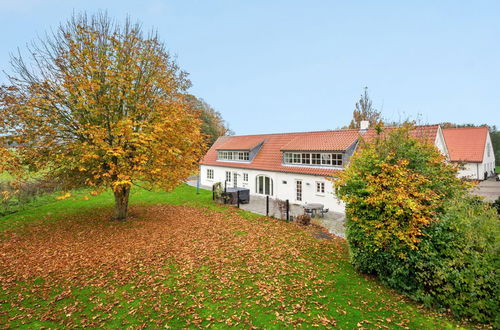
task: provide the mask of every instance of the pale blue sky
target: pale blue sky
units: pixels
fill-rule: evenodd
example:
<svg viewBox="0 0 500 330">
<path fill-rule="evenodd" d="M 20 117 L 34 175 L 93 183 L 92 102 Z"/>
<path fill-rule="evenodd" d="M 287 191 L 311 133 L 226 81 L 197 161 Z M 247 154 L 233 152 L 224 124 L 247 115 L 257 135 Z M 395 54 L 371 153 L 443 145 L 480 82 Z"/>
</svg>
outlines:
<svg viewBox="0 0 500 330">
<path fill-rule="evenodd" d="M 145 1 L 0 0 L 0 70 L 9 70 L 9 54 L 69 17 L 74 10 L 92 12 L 107 10 L 110 16 L 122 19 L 129 13 L 133 19 L 141 21 L 146 29 L 156 27 L 171 53 L 177 55 L 180 66 L 189 73 L 193 84 L 192 93 L 203 98 L 220 112 L 237 134 L 264 133 L 332 129 L 348 124 L 354 105 L 364 86 L 368 86 L 374 104 L 390 120 L 419 117 L 422 124 L 449 121 L 461 123 L 485 123 L 500 126 L 500 1 L 358 1 L 169 1 L 154 0 Z M 2 75 L 0 82 L 6 82 Z"/>
</svg>

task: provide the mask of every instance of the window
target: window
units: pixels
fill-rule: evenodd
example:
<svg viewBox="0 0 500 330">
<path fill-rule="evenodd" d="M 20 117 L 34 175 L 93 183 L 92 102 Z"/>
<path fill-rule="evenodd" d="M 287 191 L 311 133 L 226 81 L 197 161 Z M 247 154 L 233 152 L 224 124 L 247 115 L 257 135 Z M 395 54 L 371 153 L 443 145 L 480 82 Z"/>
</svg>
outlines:
<svg viewBox="0 0 500 330">
<path fill-rule="evenodd" d="M 285 152 L 284 155 L 283 160 L 285 164 L 292 164 L 311 165 L 334 166 L 343 166 L 343 153 L 299 153 Z"/>
<path fill-rule="evenodd" d="M 321 154 L 317 153 L 313 153 L 312 155 L 311 153 L 312 159 L 312 160 L 311 164 L 316 165 L 320 165 L 321 163 Z"/>
<path fill-rule="evenodd" d="M 298 201 L 302 201 L 302 182 L 301 180 L 297 180 L 296 183 L 296 200 Z"/>
<path fill-rule="evenodd" d="M 324 165 L 331 165 L 331 154 L 321 154 L 321 164 Z"/>
<path fill-rule="evenodd" d="M 243 182 L 248 182 L 248 173 L 243 173 Z"/>
<path fill-rule="evenodd" d="M 249 152 L 238 152 L 238 160 L 242 160 L 245 161 L 245 160 L 249 160 Z"/>
<path fill-rule="evenodd" d="M 248 161 L 249 159 L 249 152 L 247 151 L 218 151 L 218 160 L 225 160 L 244 161 Z"/>
<path fill-rule="evenodd" d="M 212 169 L 207 169 L 207 179 L 214 179 L 214 170 Z"/>
<path fill-rule="evenodd" d="M 488 141 L 487 148 L 487 157 L 490 157 L 490 151 L 491 147 L 489 142 Z"/>
<path fill-rule="evenodd" d="M 231 172 L 227 171 L 225 172 L 226 176 L 226 180 L 227 182 L 231 182 Z"/>
<path fill-rule="evenodd" d="M 341 166 L 342 166 L 342 154 L 338 153 L 334 153 L 333 155 L 332 153 L 332 165 Z"/>
<path fill-rule="evenodd" d="M 316 182 L 316 192 L 319 193 L 324 193 L 325 191 L 325 183 L 323 182 Z"/>
<path fill-rule="evenodd" d="M 235 171 L 233 174 L 234 179 L 233 183 L 234 187 L 237 187 L 238 183 L 238 175 Z"/>
<path fill-rule="evenodd" d="M 266 195 L 273 195 L 273 183 L 272 179 L 267 176 L 261 175 L 260 175 L 256 177 L 256 193 Z"/>
</svg>

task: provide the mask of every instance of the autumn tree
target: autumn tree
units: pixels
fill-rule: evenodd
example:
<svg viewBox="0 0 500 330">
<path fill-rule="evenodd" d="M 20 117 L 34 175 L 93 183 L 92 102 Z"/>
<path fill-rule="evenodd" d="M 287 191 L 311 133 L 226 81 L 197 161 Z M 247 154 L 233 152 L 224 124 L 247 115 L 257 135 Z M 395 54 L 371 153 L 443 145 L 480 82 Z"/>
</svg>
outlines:
<svg viewBox="0 0 500 330">
<path fill-rule="evenodd" d="M 364 136 L 346 171 L 340 172 L 334 182 L 337 194 L 346 204 L 346 234 L 350 249 L 351 261 L 356 269 L 364 273 L 377 275 L 382 282 L 420 302 L 430 306 L 449 309 L 454 315 L 467 317 L 480 322 L 498 322 L 498 257 L 500 249 L 500 225 L 496 211 L 476 197 L 470 195 L 468 189 L 472 186 L 456 177 L 456 167 L 446 162 L 444 157 L 433 144 L 412 137 L 412 127 L 404 124 L 402 128 L 388 129 L 380 128 L 375 136 Z"/>
<path fill-rule="evenodd" d="M 348 128 L 353 129 L 359 129 L 361 121 L 369 121 L 371 127 L 378 124 L 382 121 L 381 113 L 373 107 L 372 102 L 368 94 L 368 87 L 364 87 L 364 93 L 360 97 L 360 99 L 356 102 L 355 106 L 355 110 L 353 112 L 353 118 L 349 124 Z"/>
<path fill-rule="evenodd" d="M 143 34 L 139 24 L 134 24 L 128 19 L 121 25 L 104 14 L 91 15 L 82 14 L 74 16 L 52 33 L 28 46 L 26 58 L 20 52 L 12 57 L 12 72 L 9 76 L 10 85 L 0 88 L 0 133 L 1 145 L 18 144 L 15 155 L 24 169 L 44 174 L 63 183 L 65 188 L 88 186 L 98 190 L 112 188 L 115 199 L 114 219 L 123 219 L 127 217 L 129 193 L 132 185 L 171 190 L 196 169 L 203 144 L 199 118 L 188 109 L 185 91 L 191 86 L 186 73 L 181 70 L 166 50 L 156 33 Z"/>
<path fill-rule="evenodd" d="M 226 135 L 233 135 L 234 133 L 229 129 L 228 124 L 224 120 L 220 112 L 216 110 L 205 101 L 203 99 L 195 97 L 194 95 L 188 95 L 187 100 L 191 110 L 197 112 L 202 123 L 201 127 L 201 131 L 204 136 L 206 141 L 207 147 L 209 147 L 216 141 L 218 137 Z"/>
</svg>

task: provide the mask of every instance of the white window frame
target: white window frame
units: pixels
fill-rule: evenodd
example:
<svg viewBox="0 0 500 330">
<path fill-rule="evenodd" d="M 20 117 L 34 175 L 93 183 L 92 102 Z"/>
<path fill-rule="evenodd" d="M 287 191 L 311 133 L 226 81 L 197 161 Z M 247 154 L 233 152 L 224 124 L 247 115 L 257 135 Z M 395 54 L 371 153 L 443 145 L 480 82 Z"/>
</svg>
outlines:
<svg viewBox="0 0 500 330">
<path fill-rule="evenodd" d="M 295 152 L 284 152 L 283 159 L 283 164 L 302 165 L 307 165 L 333 167 L 343 167 L 343 153 L 330 153 L 320 152 L 322 153 L 314 152 L 301 153 Z"/>
<path fill-rule="evenodd" d="M 225 161 L 229 160 L 230 161 L 249 161 L 249 151 L 218 151 L 218 156 L 217 160 Z"/>
<path fill-rule="evenodd" d="M 248 182 L 249 176 L 248 178 L 248 173 L 243 173 L 243 180 L 241 181 L 246 182 Z"/>
<path fill-rule="evenodd" d="M 256 183 L 255 190 L 257 194 L 267 196 L 273 196 L 273 179 L 270 177 L 266 175 L 257 175 L 255 181 L 256 179 Z M 266 179 L 268 179 L 269 185 L 267 191 L 266 190 Z M 262 178 L 262 188 L 260 182 L 260 178 Z"/>
<path fill-rule="evenodd" d="M 296 201 L 302 201 L 303 199 L 303 184 L 302 180 L 295 180 L 295 195 Z M 299 188 L 300 186 L 300 190 Z"/>
<path fill-rule="evenodd" d="M 320 194 L 324 194 L 325 192 L 325 182 L 319 181 L 317 181 L 316 184 L 316 193 Z"/>
<path fill-rule="evenodd" d="M 213 180 L 214 178 L 214 170 L 212 169 L 207 169 L 207 179 L 209 180 Z"/>
<path fill-rule="evenodd" d="M 225 173 L 226 179 L 227 182 L 231 182 L 231 179 L 232 175 L 230 171 L 226 171 Z"/>
</svg>

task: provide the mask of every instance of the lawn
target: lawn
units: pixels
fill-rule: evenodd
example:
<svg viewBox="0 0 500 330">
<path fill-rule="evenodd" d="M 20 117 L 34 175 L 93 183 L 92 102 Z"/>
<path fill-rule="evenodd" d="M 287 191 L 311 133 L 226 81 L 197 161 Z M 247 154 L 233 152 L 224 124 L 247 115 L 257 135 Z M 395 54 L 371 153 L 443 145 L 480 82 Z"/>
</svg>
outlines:
<svg viewBox="0 0 500 330">
<path fill-rule="evenodd" d="M 443 315 L 433 314 L 387 289 L 375 280 L 358 275 L 349 264 L 345 241 L 338 239 L 316 239 L 312 234 L 319 229 L 298 227 L 294 224 L 254 215 L 231 207 L 219 206 L 212 203 L 211 192 L 203 191 L 197 195 L 194 188 L 183 185 L 171 193 L 156 193 L 136 189 L 131 196 L 131 219 L 122 223 L 109 221 L 113 196 L 108 193 L 93 197 L 82 191 L 70 199 L 52 202 L 0 219 L 2 234 L 0 241 L 0 280 L 2 287 L 0 295 L 0 322 L 2 326 L 55 327 L 169 327 L 226 327 L 230 326 L 272 328 L 291 327 L 336 326 L 347 328 L 364 327 L 454 328 L 458 325 Z"/>
<path fill-rule="evenodd" d="M 500 166 L 496 166 L 495 169 L 495 173 L 500 173 Z"/>
</svg>

